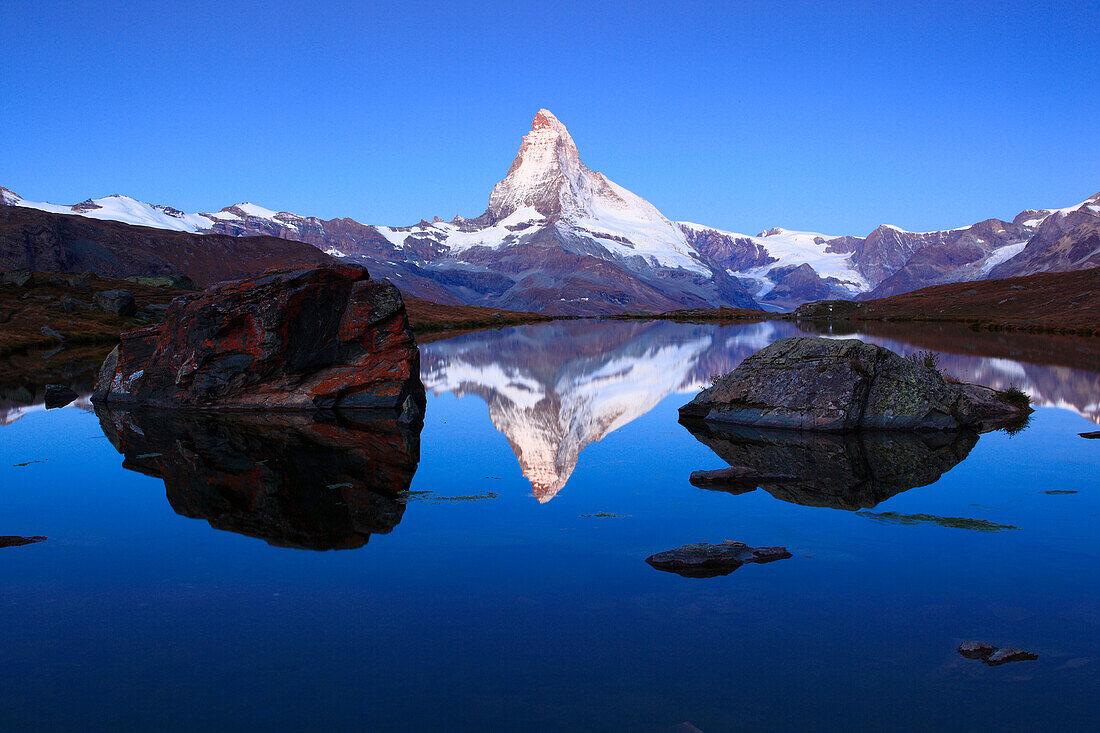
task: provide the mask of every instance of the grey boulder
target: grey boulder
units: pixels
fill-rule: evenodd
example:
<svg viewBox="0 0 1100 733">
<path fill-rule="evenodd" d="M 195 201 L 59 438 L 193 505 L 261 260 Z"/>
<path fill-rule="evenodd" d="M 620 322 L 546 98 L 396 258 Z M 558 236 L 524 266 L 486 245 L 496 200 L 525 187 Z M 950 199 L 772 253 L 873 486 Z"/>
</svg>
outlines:
<svg viewBox="0 0 1100 733">
<path fill-rule="evenodd" d="M 1031 408 L 1011 403 L 998 392 L 985 387 L 948 382 L 938 371 L 905 358 L 885 348 L 853 339 L 841 340 L 813 337 L 796 337 L 779 340 L 745 359 L 736 369 L 722 377 L 679 410 L 682 417 L 700 418 L 713 423 L 800 430 L 839 432 L 863 430 L 955 430 L 966 428 L 982 431 L 1021 419 Z"/>
<path fill-rule="evenodd" d="M 98 309 L 104 312 L 121 316 L 131 316 L 135 314 L 136 308 L 133 296 L 129 291 L 121 289 L 97 291 L 93 297 L 93 305 Z"/>
</svg>

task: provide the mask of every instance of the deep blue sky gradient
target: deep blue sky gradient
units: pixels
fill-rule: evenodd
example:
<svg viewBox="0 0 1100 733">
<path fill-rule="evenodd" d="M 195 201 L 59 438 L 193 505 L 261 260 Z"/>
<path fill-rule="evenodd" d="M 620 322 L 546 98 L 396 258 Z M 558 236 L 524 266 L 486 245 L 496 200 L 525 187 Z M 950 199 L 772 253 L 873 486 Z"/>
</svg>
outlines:
<svg viewBox="0 0 1100 733">
<path fill-rule="evenodd" d="M 0 183 L 31 199 L 68 203 L 117 192 L 194 211 L 210 211 L 243 200 L 298 213 L 399 225 L 434 216 L 477 215 L 485 209 L 490 187 L 504 175 L 536 109 L 547 106 L 569 127 L 587 164 L 648 199 L 668 216 L 751 233 L 772 226 L 862 235 L 881 222 L 918 230 L 960 226 L 991 216 L 1009 218 L 1025 207 L 1069 206 L 1100 190 L 1100 79 L 1100 2 L 952 3 L 576 3 L 269 3 L 32 3 L 0 10 Z"/>
</svg>

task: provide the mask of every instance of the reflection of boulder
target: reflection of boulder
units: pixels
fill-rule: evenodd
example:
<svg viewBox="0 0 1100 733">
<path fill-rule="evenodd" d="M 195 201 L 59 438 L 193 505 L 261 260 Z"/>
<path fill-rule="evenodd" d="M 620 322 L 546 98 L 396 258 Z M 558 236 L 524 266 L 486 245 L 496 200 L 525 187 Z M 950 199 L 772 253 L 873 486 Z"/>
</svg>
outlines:
<svg viewBox="0 0 1100 733">
<path fill-rule="evenodd" d="M 389 533 L 400 521 L 405 508 L 400 494 L 408 489 L 419 461 L 419 428 L 404 427 L 394 419 L 369 419 L 364 415 L 329 415 L 323 420 L 301 414 L 206 414 L 154 411 L 118 411 L 99 406 L 96 410 L 105 434 L 124 457 L 123 467 L 164 480 L 168 501 L 179 515 L 208 520 L 212 527 L 257 537 L 277 546 L 319 550 L 356 548 L 365 544 L 372 533 Z"/>
<path fill-rule="evenodd" d="M 978 434 L 969 431 L 912 433 L 893 431 L 834 434 L 728 426 L 719 427 L 698 421 L 684 421 L 685 425 L 694 436 L 738 471 L 730 472 L 729 491 L 740 494 L 758 485 L 778 499 L 801 505 L 854 510 L 873 507 L 892 496 L 915 487 L 931 484 L 966 457 L 978 440 Z M 720 488 L 712 482 L 705 488 Z"/>
</svg>

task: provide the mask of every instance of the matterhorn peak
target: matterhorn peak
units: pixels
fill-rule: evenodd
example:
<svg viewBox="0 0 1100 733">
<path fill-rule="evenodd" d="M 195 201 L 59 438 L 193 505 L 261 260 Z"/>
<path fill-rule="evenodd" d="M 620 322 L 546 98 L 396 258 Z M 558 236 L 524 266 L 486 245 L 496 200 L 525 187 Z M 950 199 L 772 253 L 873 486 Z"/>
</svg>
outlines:
<svg viewBox="0 0 1100 733">
<path fill-rule="evenodd" d="M 561 214 L 564 197 L 572 198 L 572 190 L 582 183 L 582 177 L 592 175 L 580 160 L 578 151 L 567 129 L 549 110 L 540 109 L 533 119 L 531 130 L 526 134 L 506 177 L 494 187 L 490 195 L 489 212 L 494 221 L 500 221 L 522 208 L 529 207 L 548 217 Z"/>
</svg>

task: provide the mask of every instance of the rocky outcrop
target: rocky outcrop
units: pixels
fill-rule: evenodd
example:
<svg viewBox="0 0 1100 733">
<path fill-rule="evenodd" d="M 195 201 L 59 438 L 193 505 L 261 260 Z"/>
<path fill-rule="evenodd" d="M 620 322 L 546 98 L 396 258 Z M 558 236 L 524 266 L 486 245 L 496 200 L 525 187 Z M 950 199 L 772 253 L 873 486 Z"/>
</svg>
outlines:
<svg viewBox="0 0 1100 733">
<path fill-rule="evenodd" d="M 136 309 L 134 297 L 129 291 L 122 289 L 95 292 L 92 302 L 95 308 L 109 314 L 120 316 L 132 316 L 136 313 Z"/>
<path fill-rule="evenodd" d="M 183 296 L 172 301 L 162 325 L 123 334 L 121 343 L 103 364 L 93 400 L 111 405 L 203 409 L 293 409 L 378 408 L 396 411 L 409 421 L 422 415 L 425 394 L 419 376 L 419 351 L 411 333 L 400 294 L 390 282 L 370 280 L 366 270 L 353 266 L 330 266 L 311 269 L 292 268 L 270 271 L 261 277 L 217 285 L 199 294 Z"/>
<path fill-rule="evenodd" d="M 796 337 L 778 340 L 750 357 L 680 409 L 681 416 L 700 418 L 716 423 L 814 431 L 987 429 L 1030 412 L 1030 408 L 1011 403 L 998 392 L 980 386 L 949 383 L 937 370 L 904 358 L 885 348 L 853 339 L 840 340 L 812 337 Z"/>
<path fill-rule="evenodd" d="M 419 425 L 410 426 L 372 414 L 335 412 L 313 415 L 297 413 L 262 414 L 243 413 L 221 414 L 172 411 L 120 410 L 101 405 L 95 408 L 103 431 L 124 458 L 122 467 L 162 479 L 168 501 L 179 515 L 208 521 L 211 527 L 261 539 L 274 546 L 315 550 L 352 549 L 365 545 L 372 534 L 387 534 L 401 521 L 405 508 L 404 498 L 419 462 Z"/>
<path fill-rule="evenodd" d="M 675 549 L 655 554 L 646 558 L 646 562 L 656 569 L 675 573 L 685 577 L 701 578 L 728 575 L 743 565 L 750 563 L 766 563 L 792 557 L 785 547 L 768 547 L 752 548 L 741 542 L 727 540 L 719 544 L 700 543 L 685 545 Z"/>
<path fill-rule="evenodd" d="M 726 469 L 692 473 L 690 481 L 696 487 L 739 495 L 760 488 L 779 500 L 805 506 L 824 507 L 853 511 L 870 508 L 901 492 L 933 483 L 967 456 L 980 437 L 970 430 L 925 432 L 881 431 L 827 433 L 716 425 L 686 419 L 684 424 L 695 437 L 730 466 Z"/>
</svg>

